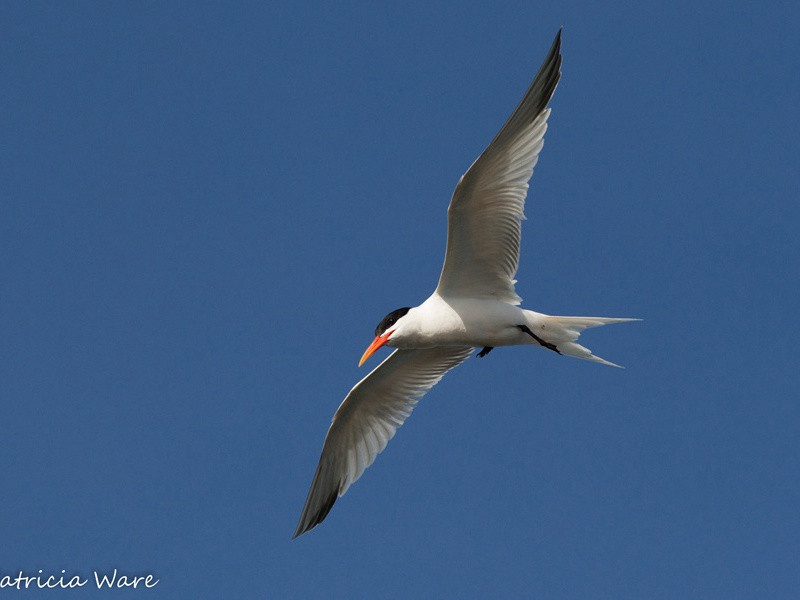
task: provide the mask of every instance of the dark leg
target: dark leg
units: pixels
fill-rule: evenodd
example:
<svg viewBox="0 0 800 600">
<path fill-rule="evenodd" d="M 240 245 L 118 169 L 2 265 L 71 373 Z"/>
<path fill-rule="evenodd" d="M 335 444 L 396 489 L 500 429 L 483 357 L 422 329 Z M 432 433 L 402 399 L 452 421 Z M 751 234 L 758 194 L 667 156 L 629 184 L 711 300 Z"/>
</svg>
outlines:
<svg viewBox="0 0 800 600">
<path fill-rule="evenodd" d="M 492 349 L 493 351 L 493 347 L 484 347 L 477 355 L 477 357 L 481 358 L 487 355 Z"/>
<path fill-rule="evenodd" d="M 532 332 L 526 325 L 518 325 L 517 327 L 522 331 L 528 334 L 534 338 L 536 342 L 542 346 L 559 354 L 562 354 L 555 345 L 551 343 L 545 341 Z"/>
</svg>

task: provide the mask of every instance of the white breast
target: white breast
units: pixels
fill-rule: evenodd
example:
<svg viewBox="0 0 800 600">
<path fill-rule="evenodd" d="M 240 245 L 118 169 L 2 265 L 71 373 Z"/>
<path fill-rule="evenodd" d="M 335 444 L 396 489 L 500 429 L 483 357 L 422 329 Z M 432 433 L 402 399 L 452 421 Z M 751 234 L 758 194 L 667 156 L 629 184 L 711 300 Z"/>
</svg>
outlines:
<svg viewBox="0 0 800 600">
<path fill-rule="evenodd" d="M 412 309 L 401 321 L 397 330 L 389 340 L 389 345 L 400 348 L 425 348 L 438 346 L 467 345 L 478 347 L 487 346 L 499 346 L 525 343 L 517 326 L 526 322 L 522 310 L 505 302 L 476 298 L 444 298 L 435 292 L 421 305 Z"/>
</svg>

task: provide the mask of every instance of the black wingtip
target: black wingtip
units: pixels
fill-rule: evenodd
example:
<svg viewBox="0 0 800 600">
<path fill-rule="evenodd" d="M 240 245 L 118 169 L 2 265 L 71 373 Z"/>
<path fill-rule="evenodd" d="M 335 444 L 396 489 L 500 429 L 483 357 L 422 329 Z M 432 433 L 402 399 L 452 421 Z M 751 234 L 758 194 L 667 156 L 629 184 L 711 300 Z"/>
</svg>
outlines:
<svg viewBox="0 0 800 600">
<path fill-rule="evenodd" d="M 548 52 L 548 59 L 545 59 L 545 64 L 549 58 L 555 55 L 559 55 L 560 53 L 561 41 L 563 29 L 563 26 L 559 28 L 555 37 Z"/>
<path fill-rule="evenodd" d="M 509 119 L 510 123 L 518 114 L 523 105 L 529 107 L 523 112 L 526 116 L 532 119 L 539 115 L 547 106 L 553 95 L 560 78 L 562 61 L 561 50 L 561 38 L 563 28 L 559 28 L 549 50 L 534 79 L 516 110 Z M 525 118 L 522 114 L 518 116 Z"/>
<path fill-rule="evenodd" d="M 559 28 L 559 29 L 554 39 L 550 49 L 548 53 L 548 57 L 556 55 L 560 58 L 561 42 L 563 26 Z"/>
<path fill-rule="evenodd" d="M 323 521 L 329 513 L 338 497 L 338 492 L 334 491 L 325 501 L 314 515 L 306 515 L 305 510 L 301 518 L 291 539 L 295 539 L 301 535 L 311 530 Z"/>
</svg>

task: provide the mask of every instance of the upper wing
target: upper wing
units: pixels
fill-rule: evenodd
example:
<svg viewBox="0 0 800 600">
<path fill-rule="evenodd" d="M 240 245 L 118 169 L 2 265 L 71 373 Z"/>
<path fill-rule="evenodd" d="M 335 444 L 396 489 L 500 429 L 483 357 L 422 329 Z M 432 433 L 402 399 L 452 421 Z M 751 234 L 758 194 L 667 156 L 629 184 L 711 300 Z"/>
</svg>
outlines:
<svg viewBox="0 0 800 600">
<path fill-rule="evenodd" d="M 518 265 L 524 203 L 530 178 L 542 147 L 550 110 L 546 108 L 560 78 L 561 54 L 561 33 L 560 29 L 544 62 L 524 97 L 495 138 L 461 178 L 456 188 L 448 210 L 448 233 L 446 255 L 437 290 L 443 296 L 487 297 L 518 305 L 521 300 L 514 290 L 514 278 Z"/>
<path fill-rule="evenodd" d="M 335 502 L 375 459 L 412 411 L 419 399 L 443 377 L 446 372 L 463 362 L 473 350 L 468 346 L 426 348 L 424 349 L 396 350 L 351 390 L 336 412 L 324 443 L 320 460 L 293 538 L 297 537 L 322 522 Z"/>
</svg>

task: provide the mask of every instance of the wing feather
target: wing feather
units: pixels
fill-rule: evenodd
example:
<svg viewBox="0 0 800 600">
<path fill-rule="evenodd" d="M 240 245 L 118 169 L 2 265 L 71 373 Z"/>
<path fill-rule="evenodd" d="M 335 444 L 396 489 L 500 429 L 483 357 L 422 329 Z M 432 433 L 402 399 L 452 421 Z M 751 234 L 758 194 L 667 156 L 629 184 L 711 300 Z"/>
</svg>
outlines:
<svg viewBox="0 0 800 600">
<path fill-rule="evenodd" d="M 521 299 L 515 292 L 514 279 L 518 266 L 521 235 L 521 221 L 524 217 L 524 205 L 530 179 L 542 148 L 550 110 L 547 106 L 560 79 L 561 53 L 561 33 L 560 29 L 546 58 L 522 100 L 494 139 L 459 181 L 448 209 L 448 235 L 445 259 L 437 290 L 441 296 L 462 296 L 491 298 L 519 305 Z"/>
<path fill-rule="evenodd" d="M 321 522 L 331 509 L 337 497 L 342 496 L 372 463 L 410 414 L 420 398 L 429 390 L 451 369 L 463 362 L 472 353 L 472 346 L 455 346 L 424 349 L 396 350 L 351 390 L 335 413 L 324 443 L 320 460 L 295 532 L 294 537 L 301 535 Z"/>
</svg>

